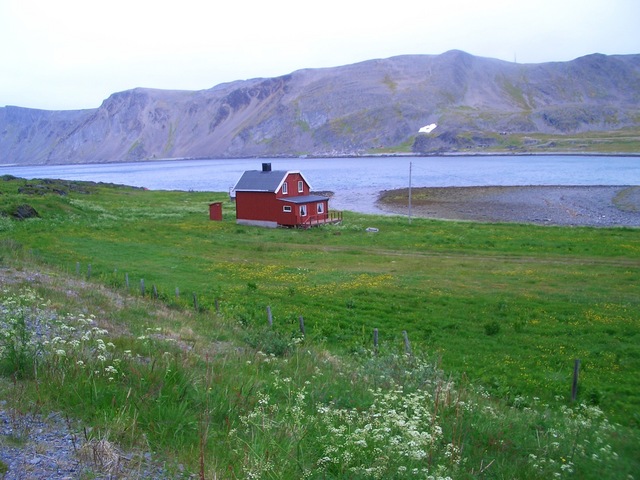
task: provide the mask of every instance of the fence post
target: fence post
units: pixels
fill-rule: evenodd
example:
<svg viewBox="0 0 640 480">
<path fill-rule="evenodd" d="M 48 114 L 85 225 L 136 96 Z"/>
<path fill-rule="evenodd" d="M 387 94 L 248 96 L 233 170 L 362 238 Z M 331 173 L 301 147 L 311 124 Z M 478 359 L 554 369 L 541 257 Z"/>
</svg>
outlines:
<svg viewBox="0 0 640 480">
<path fill-rule="evenodd" d="M 141 279 L 140 282 L 140 291 L 142 296 L 146 295 L 145 294 L 145 284 L 144 279 Z"/>
<path fill-rule="evenodd" d="M 374 352 L 377 356 L 378 350 L 378 329 L 376 328 L 374 328 L 373 333 L 373 338 Z"/>
<path fill-rule="evenodd" d="M 572 402 L 575 402 L 577 398 L 578 388 L 578 378 L 579 374 L 580 360 L 575 358 L 573 375 L 572 392 Z"/>
<path fill-rule="evenodd" d="M 80 262 L 76 262 L 76 275 L 79 276 L 80 274 Z"/>
<path fill-rule="evenodd" d="M 91 264 L 88 264 L 87 271 L 87 277 L 88 279 L 91 278 Z"/>
<path fill-rule="evenodd" d="M 128 273 L 125 273 L 125 282 L 126 288 L 128 291 L 130 286 Z"/>
<path fill-rule="evenodd" d="M 154 299 L 157 299 L 158 297 L 158 293 L 156 285 L 154 284 L 152 287 L 153 295 Z"/>
<path fill-rule="evenodd" d="M 220 312 L 219 301 L 220 300 L 216 298 L 214 304 L 215 302 L 215 309 L 217 314 L 221 313 Z"/>
<path fill-rule="evenodd" d="M 300 330 L 303 336 L 306 335 L 305 331 L 304 320 L 303 316 L 300 316 L 299 318 L 299 322 Z"/>
<path fill-rule="evenodd" d="M 403 334 L 405 349 L 405 353 L 409 355 L 411 355 L 411 346 L 409 341 L 408 334 L 406 330 L 405 330 L 401 333 Z"/>
<path fill-rule="evenodd" d="M 272 314 L 270 305 L 266 307 L 268 324 L 271 328 L 273 321 Z"/>
<path fill-rule="evenodd" d="M 175 289 L 175 293 L 176 299 L 179 299 L 180 298 L 180 294 L 179 287 L 176 287 Z"/>
<path fill-rule="evenodd" d="M 198 311 L 199 310 L 197 298 L 197 295 L 194 291 L 193 296 L 193 302 L 194 310 Z"/>
</svg>

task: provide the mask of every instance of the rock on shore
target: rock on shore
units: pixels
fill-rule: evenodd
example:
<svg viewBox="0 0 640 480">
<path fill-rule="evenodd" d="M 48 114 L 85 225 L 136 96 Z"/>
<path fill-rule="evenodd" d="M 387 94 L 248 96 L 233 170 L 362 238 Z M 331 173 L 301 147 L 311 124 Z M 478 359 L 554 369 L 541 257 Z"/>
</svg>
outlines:
<svg viewBox="0 0 640 480">
<path fill-rule="evenodd" d="M 473 221 L 527 223 L 549 225 L 588 226 L 608 227 L 617 226 L 640 227 L 640 186 L 490 186 L 486 187 L 454 187 L 420 188 L 412 189 L 412 215 L 417 217 Z M 377 203 L 378 208 L 390 213 L 408 215 L 408 189 L 382 192 Z"/>
</svg>

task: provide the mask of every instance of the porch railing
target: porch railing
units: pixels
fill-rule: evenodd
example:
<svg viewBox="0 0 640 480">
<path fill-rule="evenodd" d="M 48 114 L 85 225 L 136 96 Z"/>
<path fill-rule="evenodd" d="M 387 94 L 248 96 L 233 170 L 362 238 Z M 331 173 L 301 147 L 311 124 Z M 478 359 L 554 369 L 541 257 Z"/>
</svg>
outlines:
<svg viewBox="0 0 640 480">
<path fill-rule="evenodd" d="M 331 210 L 326 214 L 309 215 L 302 220 L 300 226 L 304 228 L 308 228 L 314 226 L 325 224 L 330 224 L 341 223 L 343 218 L 342 211 L 335 211 Z"/>
</svg>

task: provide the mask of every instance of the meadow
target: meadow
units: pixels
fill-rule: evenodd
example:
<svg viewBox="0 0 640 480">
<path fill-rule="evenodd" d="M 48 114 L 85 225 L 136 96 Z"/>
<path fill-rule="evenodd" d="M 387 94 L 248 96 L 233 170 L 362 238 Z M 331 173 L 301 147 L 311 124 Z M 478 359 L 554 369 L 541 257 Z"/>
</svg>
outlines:
<svg viewBox="0 0 640 480">
<path fill-rule="evenodd" d="M 14 178 L 0 182 L 3 216 L 0 215 L 0 265 L 14 268 L 47 270 L 56 281 L 37 285 L 36 297 L 49 298 L 49 307 L 67 313 L 76 324 L 81 315 L 98 315 L 97 326 L 118 335 L 97 345 L 92 335 L 78 341 L 76 354 L 65 349 L 65 381 L 90 394 L 92 409 L 79 396 L 76 404 L 52 395 L 48 403 L 85 414 L 93 423 L 107 404 L 118 405 L 103 428 L 121 442 L 136 444 L 136 434 L 124 426 L 132 414 L 159 451 L 178 436 L 184 444 L 178 458 L 211 478 L 337 478 L 549 478 L 555 476 L 587 478 L 628 478 L 638 467 L 640 335 L 640 249 L 635 228 L 570 228 L 440 221 L 344 213 L 344 224 L 307 230 L 265 229 L 235 225 L 233 204 L 222 193 L 170 192 L 65 182 L 53 188 Z M 141 418 L 150 385 L 161 385 L 166 410 L 174 410 L 172 427 L 162 431 L 159 420 Z M 3 370 L 8 377 L 22 371 L 26 382 L 33 381 L 16 354 L 30 350 L 5 342 Z M 77 363 L 104 362 L 117 357 L 119 363 L 88 378 Z M 61 357 L 49 342 L 51 383 L 60 382 Z M 21 204 L 31 204 L 40 217 L 18 221 L 10 215 Z M 208 220 L 208 203 L 223 200 L 224 220 L 217 222 Z M 160 368 L 144 374 L 135 359 L 156 357 Z M 570 400 L 575 359 L 580 359 L 578 399 Z M 6 287 L 6 298 L 24 295 L 26 286 Z M 98 351 L 110 352 L 102 361 L 89 358 Z M 23 332 L 26 321 L 4 325 Z M 373 330 L 378 330 L 379 345 L 373 349 Z M 411 342 L 408 356 L 403 333 Z M 184 401 L 172 403 L 176 391 Z M 95 382 L 104 382 L 104 396 Z"/>
</svg>

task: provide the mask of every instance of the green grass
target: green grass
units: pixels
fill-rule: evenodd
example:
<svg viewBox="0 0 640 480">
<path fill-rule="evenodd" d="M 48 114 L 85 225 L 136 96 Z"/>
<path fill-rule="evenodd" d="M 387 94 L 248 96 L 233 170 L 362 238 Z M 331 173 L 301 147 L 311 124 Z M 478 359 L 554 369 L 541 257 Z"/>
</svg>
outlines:
<svg viewBox="0 0 640 480">
<path fill-rule="evenodd" d="M 437 410 L 446 377 L 455 382 L 441 416 L 444 437 L 438 440 L 431 465 L 440 464 L 447 473 L 471 479 L 494 458 L 490 471 L 517 478 L 514 467 L 530 473 L 519 478 L 544 478 L 556 470 L 528 460 L 529 452 L 541 458 L 541 449 L 553 423 L 560 422 L 575 435 L 566 445 L 582 444 L 582 433 L 565 424 L 577 415 L 594 415 L 590 410 L 568 412 L 574 359 L 581 359 L 579 402 L 601 408 L 607 417 L 632 433 L 614 447 L 628 472 L 637 457 L 640 396 L 635 379 L 640 371 L 639 314 L 640 249 L 635 228 L 570 228 L 436 221 L 345 213 L 344 225 L 308 230 L 271 230 L 235 225 L 233 205 L 222 194 L 189 192 L 157 192 L 95 185 L 90 194 L 25 196 L 16 192 L 23 180 L 0 182 L 4 210 L 9 214 L 13 205 L 28 203 L 39 212 L 40 218 L 21 221 L 0 217 L 0 264 L 56 269 L 72 284 L 106 284 L 115 294 L 88 289 L 75 301 L 66 285 L 49 302 L 67 312 L 99 309 L 111 330 L 122 332 L 111 340 L 120 359 L 124 350 L 149 362 L 125 364 L 119 389 L 107 379 L 76 377 L 65 369 L 65 381 L 77 389 L 102 394 L 53 397 L 49 400 L 75 412 L 86 412 L 87 420 L 109 418 L 106 428 L 135 444 L 136 433 L 124 427 L 135 412 L 151 411 L 148 418 L 136 412 L 137 426 L 155 446 L 178 441 L 180 455 L 193 467 L 202 451 L 221 441 L 229 450 L 206 468 L 220 475 L 236 461 L 235 474 L 261 471 L 265 479 L 277 469 L 269 461 L 275 448 L 289 452 L 273 460 L 289 479 L 320 466 L 325 478 L 375 478 L 357 465 L 377 466 L 374 436 L 363 439 L 374 450 L 358 452 L 355 436 L 331 437 L 333 415 L 351 417 L 359 428 L 396 428 L 379 422 L 374 406 L 388 401 L 389 378 L 408 389 L 398 398 L 410 399 L 415 391 L 430 397 L 430 412 Z M 403 331 L 407 331 L 414 354 L 429 359 L 429 363 L 402 367 Z M 329 444 L 339 444 L 355 457 L 322 463 L 321 458 L 333 458 Z M 223 222 L 208 221 L 208 202 L 223 201 Z M 394 475 L 383 478 L 402 478 L 402 468 L 423 468 L 419 458 L 407 464 L 393 463 Z M 380 333 L 380 361 L 370 356 L 374 327 Z M 465 445 L 467 463 L 461 471 L 452 449 Z M 471 418 L 460 420 L 462 396 L 469 396 Z M 404 371 L 420 376 L 435 361 L 439 367 L 417 380 L 401 379 Z M 491 405 L 500 410 L 494 424 L 480 414 Z M 330 405 L 330 414 L 322 422 L 314 412 L 318 405 Z M 570 448 L 557 455 L 546 449 L 546 459 L 567 460 Z M 304 316 L 306 337 L 300 345 L 299 316 Z M 266 327 L 266 306 L 273 311 L 274 328 Z M 311 462 L 303 459 L 309 450 L 323 454 Z M 124 296 L 116 308 L 106 300 L 114 295 Z M 147 299 L 140 298 L 139 280 L 145 280 Z M 91 399 L 92 407 L 71 403 L 73 399 Z M 162 302 L 149 298 L 154 285 Z M 574 471 L 594 466 L 574 462 Z M 366 233 L 367 226 L 379 227 L 379 233 Z M 206 420 L 191 411 L 209 411 Z M 483 447 L 491 452 L 491 458 L 481 456 Z M 193 313 L 193 293 L 200 309 Z M 372 394 L 380 385 L 386 389 L 377 396 Z M 199 355 L 185 354 L 187 346 Z M 291 389 L 281 381 L 290 377 Z M 268 400 L 257 395 L 272 392 Z M 131 282 L 126 292 L 125 274 Z"/>
<path fill-rule="evenodd" d="M 635 154 L 640 151 L 640 132 L 636 129 L 621 129 L 607 132 L 594 132 L 560 135 L 535 134 L 529 135 L 505 135 L 501 140 L 501 144 L 507 148 L 532 152 L 577 152 L 611 154 L 609 153 Z"/>
<path fill-rule="evenodd" d="M 466 147 L 458 153 L 467 154 L 477 153 L 490 154 L 590 154 L 630 154 L 634 155 L 640 153 L 640 133 L 637 128 L 626 128 L 607 131 L 593 131 L 582 133 L 552 134 L 536 133 L 502 133 L 494 131 L 472 131 L 460 135 L 470 137 L 477 135 L 496 140 L 491 145 Z M 415 138 L 411 137 L 401 144 L 397 145 L 371 149 L 368 153 L 377 154 L 411 153 Z M 511 94 L 517 102 L 527 104 L 521 92 L 512 91 Z M 433 135 L 438 135 L 437 130 Z"/>
</svg>

